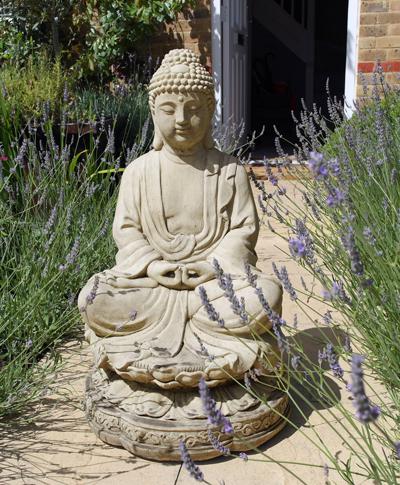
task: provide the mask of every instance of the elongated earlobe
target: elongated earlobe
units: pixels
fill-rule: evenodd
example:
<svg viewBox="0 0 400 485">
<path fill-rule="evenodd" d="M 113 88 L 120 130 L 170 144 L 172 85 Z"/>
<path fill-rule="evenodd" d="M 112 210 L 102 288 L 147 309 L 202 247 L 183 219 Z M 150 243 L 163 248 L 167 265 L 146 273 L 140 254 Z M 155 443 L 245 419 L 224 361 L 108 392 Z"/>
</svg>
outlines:
<svg viewBox="0 0 400 485">
<path fill-rule="evenodd" d="M 154 123 L 154 132 L 153 145 L 153 149 L 156 151 L 160 151 L 162 148 L 164 143 L 159 130 L 156 123 Z"/>
<path fill-rule="evenodd" d="M 210 149 L 214 147 L 214 141 L 212 135 L 212 127 L 210 126 L 204 138 L 203 143 L 203 144 L 206 149 Z"/>
</svg>

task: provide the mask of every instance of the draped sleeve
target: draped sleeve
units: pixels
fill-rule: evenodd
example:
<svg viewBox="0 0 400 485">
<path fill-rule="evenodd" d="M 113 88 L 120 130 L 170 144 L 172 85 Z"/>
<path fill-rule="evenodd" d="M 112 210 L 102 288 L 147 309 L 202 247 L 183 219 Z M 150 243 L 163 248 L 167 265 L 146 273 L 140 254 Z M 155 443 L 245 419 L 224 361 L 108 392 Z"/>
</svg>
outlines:
<svg viewBox="0 0 400 485">
<path fill-rule="evenodd" d="M 243 275 L 245 262 L 255 267 L 257 260 L 255 249 L 259 231 L 259 222 L 257 212 L 248 177 L 245 169 L 243 165 L 237 163 L 236 172 L 233 181 L 233 193 L 228 212 L 228 217 L 230 217 L 230 225 L 229 229 L 213 252 L 208 256 L 207 260 L 211 262 L 213 258 L 217 259 L 225 271 L 234 275 Z"/>
<path fill-rule="evenodd" d="M 149 243 L 143 233 L 140 218 L 140 204 L 141 198 L 140 193 L 143 177 L 143 165 L 145 162 L 145 157 L 141 157 L 129 165 L 123 173 L 120 184 L 115 215 L 113 223 L 113 237 L 117 246 L 118 250 L 116 257 L 116 266 L 111 270 L 115 274 L 119 272 L 126 278 L 136 278 L 146 275 L 148 265 L 153 261 L 162 258 Z"/>
</svg>

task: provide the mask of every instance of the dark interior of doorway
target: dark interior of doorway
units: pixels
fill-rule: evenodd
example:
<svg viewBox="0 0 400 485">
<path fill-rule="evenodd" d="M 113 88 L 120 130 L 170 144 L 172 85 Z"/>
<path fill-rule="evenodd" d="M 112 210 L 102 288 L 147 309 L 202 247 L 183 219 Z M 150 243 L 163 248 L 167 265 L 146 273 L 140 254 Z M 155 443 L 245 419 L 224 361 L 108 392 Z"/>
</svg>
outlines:
<svg viewBox="0 0 400 485">
<path fill-rule="evenodd" d="M 283 38 L 278 38 L 265 28 L 254 16 L 251 23 L 251 130 L 259 133 L 264 125 L 264 135 L 258 139 L 252 155 L 253 159 L 273 158 L 277 156 L 274 142 L 276 134 L 272 126 L 276 125 L 280 133 L 289 140 L 296 141 L 295 127 L 291 114 L 292 109 L 297 117 L 301 109 L 301 98 L 305 98 L 306 91 L 305 78 L 305 63 L 286 47 Z M 315 0 L 315 22 L 314 77 L 313 102 L 327 114 L 326 101 L 327 97 L 326 86 L 328 77 L 331 95 L 341 98 L 344 94 L 347 34 L 347 18 L 348 0 L 338 0 L 334 2 Z M 275 1 L 284 7 L 295 8 L 293 4 L 300 4 L 308 0 L 292 0 L 281 2 L 277 0 L 252 0 L 261 3 L 267 8 L 269 2 Z M 291 145 L 283 142 L 283 147 L 290 156 L 293 151 Z"/>
</svg>

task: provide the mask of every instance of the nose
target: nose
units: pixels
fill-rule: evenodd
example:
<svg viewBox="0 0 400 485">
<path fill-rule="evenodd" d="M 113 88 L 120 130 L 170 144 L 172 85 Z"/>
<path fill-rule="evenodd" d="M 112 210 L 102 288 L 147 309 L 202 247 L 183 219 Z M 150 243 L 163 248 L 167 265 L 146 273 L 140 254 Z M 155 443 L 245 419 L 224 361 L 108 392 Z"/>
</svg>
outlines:
<svg viewBox="0 0 400 485">
<path fill-rule="evenodd" d="M 182 126 L 187 124 L 188 120 L 187 121 L 187 116 L 185 111 L 184 106 L 178 106 L 176 110 L 176 116 L 175 120 L 177 125 Z"/>
</svg>

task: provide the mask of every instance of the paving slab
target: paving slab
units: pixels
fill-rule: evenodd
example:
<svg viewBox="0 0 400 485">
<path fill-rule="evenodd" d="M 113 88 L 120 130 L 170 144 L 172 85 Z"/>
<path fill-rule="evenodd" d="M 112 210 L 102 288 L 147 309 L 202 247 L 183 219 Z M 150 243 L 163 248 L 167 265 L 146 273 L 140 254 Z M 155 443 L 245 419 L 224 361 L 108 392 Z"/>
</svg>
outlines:
<svg viewBox="0 0 400 485">
<path fill-rule="evenodd" d="M 91 366 L 91 357 L 87 344 L 77 340 L 66 344 L 62 353 L 65 364 L 57 375 L 48 395 L 26 410 L 26 415 L 32 421 L 25 425 L 16 425 L 10 422 L 0 428 L 1 459 L 0 464 L 0 484 L 51 485 L 55 484 L 150 485 L 182 485 L 196 483 L 179 464 L 165 464 L 134 457 L 125 450 L 109 446 L 100 441 L 91 431 L 85 419 L 83 407 L 84 384 L 86 375 Z M 320 448 L 322 442 L 328 443 L 332 454 L 339 453 L 344 459 L 348 456 L 347 443 L 352 442 L 348 425 L 328 407 L 321 406 L 311 394 L 306 397 L 316 409 L 312 409 L 299 398 L 297 404 L 299 409 L 293 408 L 290 420 L 295 426 L 288 425 L 282 432 L 262 447 L 259 452 L 251 452 L 247 462 L 237 457 L 218 458 L 201 464 L 207 482 L 213 485 L 258 485 L 325 484 L 323 466 L 327 461 Z M 311 277 L 286 255 L 288 245 L 278 234 L 286 234 L 286 229 L 274 223 L 275 234 L 263 225 L 257 247 L 260 269 L 272 275 L 272 260 L 279 265 L 285 264 L 296 285 L 300 286 L 300 275 L 308 285 L 312 284 Z M 297 304 L 284 295 L 283 316 L 290 324 L 298 314 L 299 324 L 295 338 L 307 348 L 311 359 L 316 359 L 318 350 L 326 341 L 336 337 L 330 328 L 317 330 L 312 320 L 316 317 L 300 311 Z M 327 374 L 325 378 L 331 385 L 336 397 L 346 408 L 351 409 L 351 403 L 344 385 L 337 385 Z M 287 180 L 282 183 L 301 204 L 301 195 L 294 180 Z M 338 475 L 330 471 L 330 483 L 345 483 Z M 325 311 L 323 303 L 312 304 L 321 314 Z M 355 483 L 368 483 L 365 479 Z"/>
</svg>

